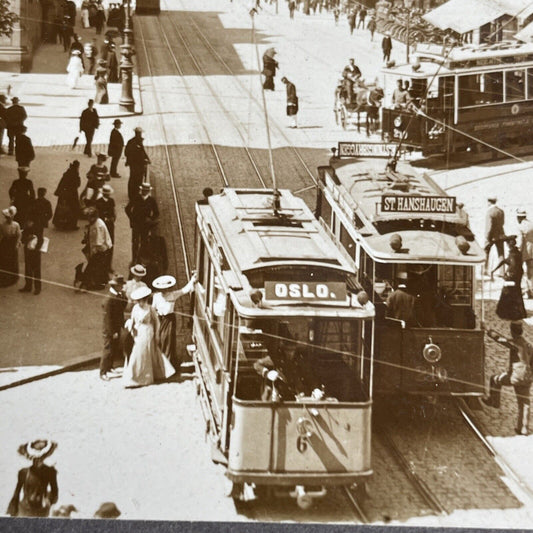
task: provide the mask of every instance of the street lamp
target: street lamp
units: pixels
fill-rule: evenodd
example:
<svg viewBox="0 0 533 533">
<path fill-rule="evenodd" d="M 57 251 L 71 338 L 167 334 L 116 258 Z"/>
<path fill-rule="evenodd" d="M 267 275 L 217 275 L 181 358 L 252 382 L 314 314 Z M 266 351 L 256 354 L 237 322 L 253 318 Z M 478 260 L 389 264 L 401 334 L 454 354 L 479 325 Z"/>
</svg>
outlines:
<svg viewBox="0 0 533 533">
<path fill-rule="evenodd" d="M 407 28 L 406 35 L 406 62 L 409 63 L 410 47 L 410 35 L 409 37 L 410 29 L 410 14 L 413 3 L 414 0 L 404 0 L 404 5 L 407 9 L 407 25 L 406 30 Z"/>
<path fill-rule="evenodd" d="M 135 102 L 133 98 L 132 82 L 133 72 L 133 64 L 131 59 L 134 54 L 133 41 L 133 33 L 131 27 L 131 23 L 130 0 L 127 0 L 126 5 L 124 36 L 123 43 L 121 46 L 121 55 L 120 68 L 121 74 L 122 92 L 119 104 L 121 109 L 127 111 L 134 112 Z"/>
</svg>

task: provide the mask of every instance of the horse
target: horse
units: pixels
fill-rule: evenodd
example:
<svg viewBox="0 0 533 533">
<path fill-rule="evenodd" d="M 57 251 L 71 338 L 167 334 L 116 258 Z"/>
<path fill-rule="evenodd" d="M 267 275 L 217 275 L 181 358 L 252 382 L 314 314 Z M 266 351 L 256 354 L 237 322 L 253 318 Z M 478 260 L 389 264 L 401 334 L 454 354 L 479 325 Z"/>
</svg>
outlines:
<svg viewBox="0 0 533 533">
<path fill-rule="evenodd" d="M 379 123 L 379 109 L 381 106 L 382 100 L 384 97 L 384 92 L 382 88 L 377 86 L 370 86 L 368 87 L 362 86 L 355 92 L 356 100 L 356 104 L 354 111 L 357 115 L 358 132 L 360 129 L 360 112 L 366 112 L 366 128 L 367 136 L 376 131 Z"/>
</svg>

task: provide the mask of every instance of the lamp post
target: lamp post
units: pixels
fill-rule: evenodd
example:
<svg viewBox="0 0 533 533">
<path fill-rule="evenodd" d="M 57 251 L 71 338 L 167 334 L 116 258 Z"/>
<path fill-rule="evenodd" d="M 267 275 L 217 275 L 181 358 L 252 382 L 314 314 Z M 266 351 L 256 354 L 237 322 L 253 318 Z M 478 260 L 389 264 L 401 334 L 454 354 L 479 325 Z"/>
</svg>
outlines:
<svg viewBox="0 0 533 533">
<path fill-rule="evenodd" d="M 407 9 L 406 40 L 406 62 L 409 63 L 410 47 L 410 35 L 409 37 L 410 29 L 410 16 L 411 8 L 413 4 L 413 0 L 404 0 L 404 5 Z"/>
<path fill-rule="evenodd" d="M 133 40 L 133 32 L 131 28 L 131 23 L 130 0 L 127 0 L 126 5 L 124 35 L 123 43 L 121 46 L 121 58 L 120 65 L 122 92 L 119 104 L 121 109 L 127 111 L 134 112 L 135 102 L 133 98 L 132 81 L 133 69 L 132 56 L 134 55 Z"/>
</svg>

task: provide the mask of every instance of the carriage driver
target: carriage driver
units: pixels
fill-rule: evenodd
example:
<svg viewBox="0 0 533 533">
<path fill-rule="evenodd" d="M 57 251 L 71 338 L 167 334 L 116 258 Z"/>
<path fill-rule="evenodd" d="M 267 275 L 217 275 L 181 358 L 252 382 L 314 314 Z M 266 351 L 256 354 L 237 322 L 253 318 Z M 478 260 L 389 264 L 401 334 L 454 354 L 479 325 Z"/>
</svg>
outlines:
<svg viewBox="0 0 533 533">
<path fill-rule="evenodd" d="M 355 82 L 360 79 L 362 74 L 355 62 L 354 58 L 349 58 L 349 64 L 345 66 L 342 76 L 343 76 L 343 84 L 347 99 L 350 104 L 353 102 L 354 91 L 353 90 Z"/>
<path fill-rule="evenodd" d="M 272 350 L 271 354 L 257 360 L 254 364 L 255 371 L 264 378 L 261 396 L 262 401 L 294 400 L 297 395 L 311 396 L 318 401 L 323 398 L 323 392 L 317 379 L 310 370 L 309 363 L 304 360 L 304 356 L 297 348 L 297 342 L 290 340 L 281 340 L 279 350 Z"/>
</svg>

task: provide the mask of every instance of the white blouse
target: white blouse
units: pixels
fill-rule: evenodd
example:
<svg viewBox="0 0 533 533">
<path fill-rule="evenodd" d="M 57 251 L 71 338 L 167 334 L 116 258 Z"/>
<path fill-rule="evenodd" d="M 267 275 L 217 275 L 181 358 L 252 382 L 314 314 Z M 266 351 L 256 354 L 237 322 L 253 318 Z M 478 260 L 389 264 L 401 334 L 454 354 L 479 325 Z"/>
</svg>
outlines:
<svg viewBox="0 0 533 533">
<path fill-rule="evenodd" d="M 184 294 L 184 290 L 176 290 L 174 291 L 156 292 L 153 296 L 152 306 L 156 311 L 159 316 L 163 316 L 168 315 L 174 313 L 175 304 L 176 300 Z"/>
</svg>

